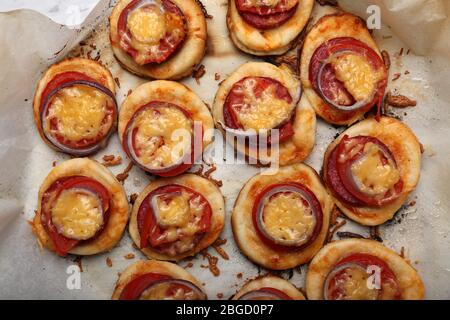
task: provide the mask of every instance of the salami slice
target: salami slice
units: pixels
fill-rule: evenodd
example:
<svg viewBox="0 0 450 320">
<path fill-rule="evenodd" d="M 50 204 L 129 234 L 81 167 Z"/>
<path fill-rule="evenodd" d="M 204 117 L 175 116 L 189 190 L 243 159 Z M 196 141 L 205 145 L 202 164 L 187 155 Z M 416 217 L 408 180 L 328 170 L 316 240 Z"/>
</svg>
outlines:
<svg viewBox="0 0 450 320">
<path fill-rule="evenodd" d="M 140 236 L 140 247 L 145 248 L 149 246 L 160 252 L 177 255 L 190 250 L 199 242 L 204 234 L 209 231 L 211 225 L 212 209 L 209 203 L 203 195 L 187 187 L 175 184 L 171 184 L 156 189 L 147 195 L 139 208 L 137 216 L 137 223 Z M 187 238 L 191 243 L 185 244 Z M 174 210 L 170 217 L 170 210 Z"/>
<path fill-rule="evenodd" d="M 337 263 L 328 275 L 324 287 L 324 295 L 325 299 L 330 300 L 357 299 L 381 299 L 396 300 L 401 299 L 401 291 L 395 274 L 386 262 L 375 256 L 364 253 L 354 253 L 344 258 Z M 373 276 L 374 271 L 379 283 L 373 283 L 373 287 L 369 288 L 367 285 L 369 276 Z"/>
<path fill-rule="evenodd" d="M 376 104 L 380 107 L 387 83 L 387 72 L 382 59 L 376 52 L 364 43 L 353 38 L 346 37 L 332 39 L 324 43 L 316 49 L 311 59 L 309 67 L 309 79 L 315 91 L 326 102 L 331 106 L 341 111 L 368 110 Z M 366 87 L 370 89 L 368 93 Z"/>
<path fill-rule="evenodd" d="M 365 136 L 350 137 L 345 136 L 331 153 L 326 167 L 325 178 L 326 182 L 336 196 L 345 203 L 352 206 L 363 206 L 380 207 L 394 201 L 400 196 L 403 186 L 403 182 L 398 174 L 395 159 L 386 145 L 376 138 Z M 369 182 L 361 181 L 351 169 L 358 165 L 365 176 L 369 170 L 372 177 Z M 378 189 L 373 185 L 377 179 L 383 179 L 387 181 L 382 181 L 383 188 Z M 379 167 L 382 172 L 376 172 Z"/>
<path fill-rule="evenodd" d="M 46 86 L 41 96 L 39 110 L 41 125 L 45 138 L 61 151 L 75 155 L 85 155 L 96 151 L 100 145 L 110 134 L 117 118 L 117 107 L 114 94 L 107 88 L 90 77 L 80 72 L 68 71 L 56 75 Z"/>
<path fill-rule="evenodd" d="M 52 184 L 43 195 L 41 203 L 42 209 L 43 207 L 41 222 L 44 228 L 54 243 L 56 253 L 61 256 L 64 256 L 81 241 L 93 240 L 103 229 L 107 223 L 109 215 L 110 198 L 107 189 L 100 183 L 94 179 L 82 176 L 72 176 L 59 179 Z M 61 211 L 57 208 L 65 205 L 64 203 L 60 204 L 60 199 L 64 192 L 71 192 L 79 194 L 86 193 L 91 197 L 96 197 L 99 201 L 100 208 L 91 208 L 91 211 L 98 209 L 102 216 L 102 223 L 94 230 L 87 230 L 91 233 L 89 237 L 81 237 L 82 233 L 86 233 L 86 228 L 82 226 L 85 221 L 94 221 L 93 217 L 89 216 L 83 217 L 77 216 L 75 211 L 75 215 L 68 220 L 61 219 L 55 220 L 55 211 Z M 68 211 L 62 213 L 66 215 L 70 213 L 71 206 L 77 205 L 73 203 L 68 203 L 69 207 L 62 207 Z M 81 232 L 71 231 L 74 228 L 82 228 Z M 58 224 L 68 221 L 70 225 L 66 226 Z M 81 218 L 77 225 L 76 218 Z"/>
<path fill-rule="evenodd" d="M 120 39 L 120 46 L 134 59 L 137 64 L 142 65 L 153 63 L 161 63 L 165 61 L 176 52 L 181 47 L 187 36 L 187 23 L 186 18 L 178 6 L 169 0 L 162 0 L 157 2 L 153 0 L 134 0 L 128 4 L 119 16 L 117 28 Z"/>
<path fill-rule="evenodd" d="M 227 128 L 242 130 L 252 129 L 258 131 L 262 129 L 266 130 L 275 129 L 279 129 L 279 142 L 282 142 L 290 138 L 295 133 L 292 126 L 294 111 L 293 100 L 286 87 L 279 82 L 273 79 L 265 77 L 246 77 L 235 83 L 231 89 L 225 101 L 223 111 L 225 124 Z M 269 138 L 269 143 L 273 142 Z"/>
</svg>

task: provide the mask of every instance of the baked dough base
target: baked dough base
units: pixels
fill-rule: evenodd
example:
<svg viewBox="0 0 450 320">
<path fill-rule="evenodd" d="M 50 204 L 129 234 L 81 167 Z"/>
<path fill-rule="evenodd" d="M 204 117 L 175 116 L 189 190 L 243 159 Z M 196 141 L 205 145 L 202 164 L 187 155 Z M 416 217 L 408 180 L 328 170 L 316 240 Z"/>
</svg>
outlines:
<svg viewBox="0 0 450 320">
<path fill-rule="evenodd" d="M 199 5 L 193 0 L 171 0 L 183 13 L 186 19 L 188 29 L 186 38 L 181 48 L 164 62 L 160 64 L 149 64 L 142 66 L 137 64 L 120 46 L 117 25 L 120 15 L 123 10 L 132 0 L 120 0 L 115 6 L 109 19 L 110 25 L 110 41 L 114 54 L 121 65 L 129 71 L 139 76 L 156 79 L 169 79 L 176 80 L 182 78 L 191 74 L 196 66 L 204 57 L 206 50 L 207 29 L 205 17 Z"/>
<path fill-rule="evenodd" d="M 374 50 L 381 57 L 380 51 L 377 46 L 361 18 L 348 13 L 337 13 L 328 15 L 319 19 L 306 36 L 302 50 L 300 66 L 300 77 L 304 92 L 317 114 L 327 122 L 339 125 L 350 125 L 362 118 L 364 114 L 368 111 L 367 109 L 345 112 L 337 110 L 330 106 L 315 92 L 309 79 L 309 67 L 311 58 L 318 47 L 328 40 L 340 37 L 352 37 L 364 43 Z"/>
<path fill-rule="evenodd" d="M 322 184 L 319 176 L 312 168 L 304 164 L 297 164 L 280 168 L 278 173 L 274 175 L 256 175 L 247 182 L 241 190 L 235 203 L 231 219 L 232 227 L 234 238 L 242 253 L 255 263 L 266 268 L 274 270 L 283 270 L 295 267 L 310 261 L 316 253 L 322 247 L 328 232 L 330 213 L 334 205 L 331 198 L 325 188 Z M 294 182 L 300 183 L 306 186 L 314 193 L 321 205 L 323 214 L 323 221 L 322 228 L 315 241 L 301 251 L 284 252 L 280 252 L 271 248 L 263 243 L 257 233 L 252 220 L 252 210 L 257 194 L 267 186 L 272 184 Z"/>
<path fill-rule="evenodd" d="M 387 263 L 396 276 L 399 284 L 402 295 L 402 299 L 409 300 L 416 300 L 424 298 L 425 290 L 423 283 L 417 272 L 408 262 L 393 251 L 376 241 L 363 239 L 346 239 L 330 243 L 320 250 L 309 265 L 306 278 L 306 290 L 308 299 L 317 300 L 323 299 L 323 291 L 324 283 L 328 274 L 339 261 L 346 256 L 356 253 L 366 253 L 378 257 Z"/>
<path fill-rule="evenodd" d="M 324 157 L 323 172 L 326 172 L 326 167 L 329 156 L 334 148 L 339 144 L 344 135 L 352 136 L 365 135 L 377 138 L 387 146 L 395 157 L 400 175 L 404 183 L 401 195 L 393 202 L 385 206 L 379 208 L 369 207 L 353 207 L 346 204 L 333 196 L 333 192 L 329 189 L 330 194 L 332 195 L 336 204 L 343 213 L 351 219 L 363 225 L 370 226 L 375 226 L 383 223 L 392 218 L 404 203 L 411 192 L 415 189 L 420 177 L 421 159 L 420 143 L 410 128 L 398 120 L 388 117 L 381 117 L 379 123 L 373 118 L 364 120 L 356 124 L 345 131 L 335 140 L 328 147 Z"/>
<path fill-rule="evenodd" d="M 94 239 L 85 243 L 80 243 L 68 252 L 77 255 L 91 255 L 110 250 L 116 245 L 121 238 L 129 218 L 129 207 L 127 197 L 122 186 L 111 172 L 102 165 L 94 161 L 87 158 L 76 158 L 68 160 L 53 168 L 40 187 L 38 197 L 38 207 L 33 222 L 33 231 L 37 237 L 40 244 L 54 252 L 54 243 L 45 230 L 41 223 L 41 199 L 46 190 L 50 187 L 52 183 L 61 178 L 70 176 L 79 175 L 88 177 L 96 180 L 105 186 L 109 192 L 110 200 L 109 218 L 107 224 L 98 236 Z"/>
<path fill-rule="evenodd" d="M 139 276 L 149 273 L 153 273 L 170 276 L 176 279 L 188 281 L 194 284 L 201 290 L 202 286 L 197 279 L 196 279 L 189 273 L 179 266 L 175 264 L 167 262 L 161 261 L 156 261 L 139 261 L 133 264 L 128 267 L 121 273 L 117 281 L 111 300 L 119 300 L 121 294 L 126 285 L 133 280 Z"/>
<path fill-rule="evenodd" d="M 40 113 L 39 111 L 41 103 L 41 96 L 48 83 L 58 74 L 72 71 L 82 73 L 96 80 L 100 84 L 107 88 L 115 95 L 116 92 L 115 87 L 115 82 L 112 75 L 109 70 L 96 61 L 84 58 L 69 58 L 53 65 L 47 70 L 39 81 L 35 93 L 33 103 L 33 110 L 34 120 L 40 135 L 44 142 L 54 150 L 61 151 L 48 141 L 44 134 L 41 124 Z M 101 143 L 101 145 L 106 146 L 107 138 L 105 138 Z M 116 123 L 114 123 L 110 131 L 115 131 Z"/>
<path fill-rule="evenodd" d="M 247 283 L 233 296 L 232 300 L 237 300 L 241 297 L 248 292 L 258 290 L 265 287 L 273 288 L 279 290 L 283 292 L 290 297 L 295 300 L 305 300 L 304 296 L 296 287 L 286 280 L 276 276 L 268 275 L 266 276 L 262 277 L 252 280 Z"/>
<path fill-rule="evenodd" d="M 279 27 L 267 30 L 261 30 L 254 27 L 249 24 L 240 16 L 234 0 L 228 0 L 227 24 L 231 38 L 235 45 L 241 50 L 250 54 L 259 56 L 276 55 L 280 55 L 288 51 L 297 37 L 301 32 L 308 22 L 314 5 L 314 0 L 300 0 L 295 13 L 288 21 Z"/>
<path fill-rule="evenodd" d="M 222 82 L 216 94 L 212 110 L 214 121 L 216 126 L 225 136 L 223 110 L 226 99 L 231 89 L 235 83 L 246 77 L 252 76 L 257 77 L 267 77 L 278 81 L 286 87 L 296 105 L 295 114 L 295 119 L 293 124 L 294 134 L 291 138 L 279 144 L 279 164 L 282 166 L 296 163 L 305 160 L 311 152 L 315 143 L 316 119 L 315 113 L 305 96 L 301 96 L 300 84 L 290 72 L 269 63 L 261 62 L 250 62 L 241 66 L 230 75 L 226 80 Z M 259 154 L 253 150 L 242 144 L 236 143 L 234 146 L 240 152 L 248 157 L 257 155 L 257 161 L 263 164 L 268 164 L 271 159 L 270 153 L 265 155 L 263 152 Z M 228 141 L 232 144 L 234 141 Z"/>
<path fill-rule="evenodd" d="M 212 210 L 211 225 L 210 229 L 193 249 L 182 254 L 174 256 L 166 255 L 153 250 L 149 247 L 140 249 L 148 258 L 162 260 L 177 261 L 189 256 L 192 256 L 211 245 L 219 236 L 224 226 L 225 206 L 223 196 L 217 186 L 212 182 L 194 174 L 185 174 L 174 178 L 160 179 L 153 181 L 148 185 L 138 197 L 133 205 L 129 227 L 130 235 L 136 245 L 140 248 L 140 236 L 137 223 L 137 213 L 142 202 L 150 192 L 162 186 L 170 184 L 177 184 L 188 187 L 204 196 L 209 203 Z"/>
</svg>

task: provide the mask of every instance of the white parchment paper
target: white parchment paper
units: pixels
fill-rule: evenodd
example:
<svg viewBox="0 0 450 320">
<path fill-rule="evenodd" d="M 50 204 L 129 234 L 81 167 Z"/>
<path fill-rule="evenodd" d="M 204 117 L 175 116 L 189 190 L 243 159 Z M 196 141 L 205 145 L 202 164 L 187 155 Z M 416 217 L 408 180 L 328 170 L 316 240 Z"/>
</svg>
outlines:
<svg viewBox="0 0 450 320">
<path fill-rule="evenodd" d="M 101 0 L 79 29 L 69 29 L 34 11 L 22 10 L 0 14 L 0 188 L 0 299 L 108 299 L 112 292 L 118 273 L 130 264 L 145 257 L 134 249 L 127 231 L 117 247 L 110 252 L 82 259 L 81 289 L 67 289 L 67 267 L 74 264 L 74 257 L 60 258 L 38 246 L 27 221 L 33 217 L 40 184 L 51 169 L 53 161 L 60 162 L 70 157 L 51 150 L 41 141 L 32 119 L 32 100 L 36 82 L 48 66 L 70 54 L 97 57 L 120 81 L 117 98 L 120 105 L 129 90 L 147 81 L 130 74 L 121 68 L 115 60 L 109 47 L 107 21 L 111 5 L 109 0 Z M 389 84 L 389 89 L 416 99 L 419 104 L 415 108 L 392 110 L 392 115 L 400 118 L 412 128 L 425 147 L 420 184 L 408 202 L 416 201 L 416 205 L 403 207 L 394 219 L 381 227 L 381 235 L 386 245 L 397 251 L 404 247 L 407 257 L 423 278 L 429 299 L 441 298 L 450 299 L 450 200 L 448 196 L 450 185 L 450 145 L 447 140 L 450 135 L 450 75 L 449 2 L 442 0 L 385 0 L 357 1 L 341 0 L 341 6 L 364 17 L 368 2 L 380 5 L 384 26 L 373 33 L 380 48 L 390 52 L 392 63 L 390 74 L 401 73 L 401 78 Z M 187 269 L 202 282 L 209 298 L 230 297 L 246 280 L 266 272 L 243 257 L 234 243 L 229 223 L 233 203 L 242 185 L 259 169 L 245 165 L 219 165 L 213 177 L 223 181 L 222 191 L 226 199 L 226 227 L 221 237 L 229 240 L 223 247 L 230 256 L 230 260 L 219 259 L 220 277 L 214 277 L 204 266 L 208 263 L 200 254 L 191 260 L 193 267 Z M 206 72 L 198 84 L 192 77 L 182 81 L 211 106 L 219 82 L 241 64 L 254 58 L 237 51 L 229 39 L 225 21 L 227 0 L 203 0 L 213 19 L 208 19 L 208 52 L 203 62 Z M 319 120 L 315 148 L 307 163 L 320 170 L 324 151 L 337 132 L 342 131 Z M 134 167 L 124 185 L 128 195 L 142 190 L 151 179 Z M 299 287 L 304 287 L 305 267 L 278 273 Z M 104 153 L 124 156 L 116 135 L 111 139 L 107 148 L 92 157 L 100 161 Z M 349 221 L 341 231 L 356 231 L 366 236 L 369 229 L 357 226 Z M 314 18 L 336 9 L 317 6 L 314 10 Z M 110 170 L 116 174 L 122 172 L 128 161 Z M 86 41 L 85 49 L 75 48 L 82 38 Z M 135 259 L 128 260 L 123 257 L 129 253 L 135 253 Z M 106 258 L 111 258 L 112 267 L 106 265 Z M 189 261 L 181 261 L 180 266 L 186 266 Z M 222 78 L 218 81 L 214 79 L 216 73 Z M 208 249 L 211 254 L 218 256 L 213 249 Z M 88 50 L 91 44 L 95 44 L 95 49 Z"/>
</svg>

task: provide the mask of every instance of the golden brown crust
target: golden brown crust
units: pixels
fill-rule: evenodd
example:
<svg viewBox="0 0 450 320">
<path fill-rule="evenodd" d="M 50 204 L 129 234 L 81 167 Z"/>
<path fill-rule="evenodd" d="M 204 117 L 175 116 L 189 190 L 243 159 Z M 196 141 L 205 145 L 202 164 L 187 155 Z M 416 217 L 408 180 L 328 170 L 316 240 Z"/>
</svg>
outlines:
<svg viewBox="0 0 450 320">
<path fill-rule="evenodd" d="M 252 280 L 247 283 L 233 296 L 232 300 L 237 300 L 245 294 L 249 292 L 258 290 L 266 287 L 273 288 L 279 290 L 283 292 L 294 300 L 305 300 L 304 296 L 296 287 L 286 280 L 282 279 L 282 278 L 270 275 L 262 277 Z"/>
<path fill-rule="evenodd" d="M 189 256 L 192 256 L 211 245 L 219 236 L 224 226 L 224 218 L 225 212 L 224 199 L 218 187 L 212 182 L 194 174 L 186 174 L 173 178 L 159 179 L 151 182 L 138 197 L 133 205 L 129 228 L 130 236 L 139 248 L 140 242 L 140 236 L 137 224 L 137 213 L 142 202 L 150 192 L 162 186 L 170 184 L 178 184 L 189 188 L 203 195 L 209 203 L 212 209 L 211 228 L 194 248 L 187 252 L 175 256 L 171 256 L 155 251 L 148 247 L 140 250 L 149 258 L 152 259 L 177 261 Z"/>
<path fill-rule="evenodd" d="M 202 121 L 204 133 L 203 142 L 203 151 L 211 143 L 212 139 L 213 120 L 208 108 L 202 100 L 192 91 L 187 87 L 179 83 L 172 81 L 159 80 L 145 83 L 136 88 L 123 102 L 120 111 L 118 128 L 119 138 L 121 142 L 128 123 L 138 109 L 149 102 L 156 101 L 160 101 L 172 103 L 185 110 L 191 115 L 193 121 Z"/>
<path fill-rule="evenodd" d="M 174 80 L 182 78 L 191 74 L 197 64 L 203 59 L 206 49 L 207 29 L 205 17 L 201 9 L 195 0 L 171 0 L 183 13 L 186 19 L 188 28 L 186 38 L 178 52 L 168 58 L 168 60 L 159 64 L 154 63 L 141 66 L 136 63 L 119 45 L 119 38 L 117 30 L 117 25 L 120 15 L 123 10 L 132 0 L 120 0 L 115 6 L 109 19 L 110 23 L 110 41 L 114 54 L 120 63 L 122 67 L 139 76 L 157 79 L 170 79 Z"/>
<path fill-rule="evenodd" d="M 297 37 L 301 32 L 308 22 L 314 5 L 314 0 L 301 0 L 294 15 L 285 23 L 279 27 L 267 30 L 260 30 L 246 23 L 240 15 L 236 7 L 234 0 L 229 0 L 228 4 L 227 23 L 231 39 L 238 48 L 243 51 L 257 56 L 276 55 L 280 55 L 288 51 Z"/>
<path fill-rule="evenodd" d="M 128 283 L 139 276 L 149 273 L 153 273 L 170 276 L 176 279 L 188 281 L 192 283 L 201 289 L 202 287 L 198 280 L 185 270 L 177 265 L 169 262 L 159 261 L 139 261 L 131 265 L 124 270 L 120 275 L 118 279 L 111 299 L 114 300 L 118 300 L 123 290 Z"/>
<path fill-rule="evenodd" d="M 37 237 L 40 244 L 48 248 L 49 250 L 54 251 L 54 246 L 53 242 L 41 224 L 41 199 L 46 190 L 57 180 L 64 177 L 79 175 L 94 179 L 101 183 L 109 192 L 110 199 L 110 205 L 108 222 L 99 235 L 94 240 L 79 244 L 69 251 L 70 254 L 81 255 L 92 255 L 112 249 L 120 239 L 128 221 L 129 213 L 129 208 L 127 198 L 123 187 L 111 172 L 102 165 L 94 161 L 87 158 L 76 158 L 68 160 L 53 168 L 43 182 L 39 190 L 37 211 L 33 222 L 34 232 Z"/>
<path fill-rule="evenodd" d="M 308 299 L 315 300 L 323 299 L 323 288 L 326 277 L 333 268 L 342 258 L 355 253 L 366 253 L 377 257 L 385 261 L 396 276 L 402 295 L 402 299 L 411 300 L 423 299 L 425 294 L 425 289 L 422 281 L 416 270 L 405 260 L 393 251 L 376 241 L 363 239 L 347 239 L 337 241 L 330 243 L 321 249 L 310 263 L 307 274 L 306 281 L 306 290 Z"/>
<path fill-rule="evenodd" d="M 288 269 L 308 262 L 322 246 L 326 237 L 328 229 L 330 213 L 333 206 L 332 201 L 315 170 L 304 164 L 297 164 L 280 168 L 278 173 L 274 175 L 256 175 L 247 182 L 241 190 L 235 203 L 231 219 L 233 234 L 236 242 L 244 255 L 257 264 L 269 269 L 278 270 Z M 252 210 L 256 197 L 262 189 L 269 185 L 279 183 L 285 183 L 287 182 L 294 182 L 302 184 L 308 187 L 315 195 L 321 204 L 323 215 L 323 221 L 322 228 L 315 241 L 301 251 L 281 252 L 275 250 L 262 243 L 256 232 L 252 219 Z"/>
<path fill-rule="evenodd" d="M 333 197 L 336 204 L 347 217 L 361 224 L 369 226 L 379 225 L 392 218 L 404 203 L 409 195 L 415 188 L 419 180 L 420 174 L 421 160 L 420 143 L 410 128 L 398 120 L 388 117 L 381 117 L 379 122 L 372 118 L 364 120 L 356 124 L 345 131 L 335 140 L 328 147 L 324 157 L 323 172 L 327 170 L 326 166 L 331 153 L 345 135 L 351 136 L 364 135 L 371 136 L 377 138 L 387 146 L 395 157 L 400 175 L 404 183 L 402 192 L 399 198 L 392 203 L 379 208 L 363 207 L 352 207 L 340 201 L 337 197 Z M 332 196 L 333 192 L 329 190 Z"/>
<path fill-rule="evenodd" d="M 343 112 L 335 109 L 326 104 L 320 96 L 315 92 L 309 79 L 309 67 L 311 58 L 317 48 L 325 42 L 331 39 L 341 37 L 351 37 L 363 42 L 375 51 L 381 58 L 381 53 L 361 18 L 348 13 L 337 13 L 324 16 L 314 25 L 305 38 L 301 56 L 300 69 L 301 80 L 304 92 L 317 114 L 327 122 L 340 125 L 349 125 L 361 119 L 367 110 L 358 110 L 351 112 Z"/>
<path fill-rule="evenodd" d="M 291 73 L 266 62 L 250 62 L 241 66 L 232 73 L 226 80 L 222 82 L 216 94 L 212 109 L 215 125 L 219 129 L 225 134 L 223 112 L 225 101 L 231 89 L 235 83 L 248 76 L 263 77 L 268 77 L 278 81 L 287 88 L 294 102 L 298 106 L 295 110 L 295 119 L 293 124 L 294 136 L 283 142 L 279 146 L 279 164 L 282 166 L 292 164 L 303 161 L 308 157 L 314 146 L 315 141 L 316 121 L 315 113 L 308 101 L 303 95 L 300 100 L 301 91 L 299 83 Z M 248 146 L 237 143 L 236 147 L 239 152 L 248 156 L 251 154 L 256 155 L 255 151 L 249 150 Z M 260 153 L 257 160 L 262 163 L 266 163 L 270 162 L 270 154 L 265 156 L 264 153 Z"/>
<path fill-rule="evenodd" d="M 41 123 L 40 114 L 41 96 L 47 85 L 57 74 L 73 71 L 82 73 L 89 76 L 108 89 L 115 95 L 115 82 L 109 70 L 96 61 L 84 58 L 69 58 L 53 65 L 47 70 L 39 81 L 36 88 L 33 103 L 33 113 L 36 126 L 41 137 L 46 144 L 55 150 L 60 151 L 50 142 L 46 139 Z M 106 146 L 106 138 L 101 145 Z M 112 129 L 113 131 L 117 123 L 114 123 Z"/>
</svg>

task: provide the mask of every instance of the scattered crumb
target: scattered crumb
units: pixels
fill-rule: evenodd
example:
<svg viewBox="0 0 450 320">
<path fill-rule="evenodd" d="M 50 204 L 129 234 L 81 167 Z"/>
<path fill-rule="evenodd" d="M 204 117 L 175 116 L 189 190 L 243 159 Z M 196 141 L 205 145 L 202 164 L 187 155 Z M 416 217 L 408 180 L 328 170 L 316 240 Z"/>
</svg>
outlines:
<svg viewBox="0 0 450 320">
<path fill-rule="evenodd" d="M 341 239 L 346 238 L 354 238 L 361 239 L 365 239 L 367 238 L 357 233 L 350 232 L 346 231 L 339 231 L 335 234 Z"/>
<path fill-rule="evenodd" d="M 138 196 L 138 194 L 136 193 L 134 193 L 130 195 L 129 200 L 130 204 L 132 204 L 132 206 L 135 202 Z"/>
<path fill-rule="evenodd" d="M 193 267 L 193 263 L 191 262 L 190 262 L 183 268 L 192 268 Z"/>
<path fill-rule="evenodd" d="M 337 231 L 338 230 L 346 224 L 348 222 L 345 220 L 343 220 L 339 222 L 329 231 L 329 233 L 327 237 L 327 243 L 331 241 L 334 235 Z"/>
<path fill-rule="evenodd" d="M 222 76 L 218 73 L 215 73 L 215 78 L 214 76 L 215 81 L 219 81 L 221 77 Z"/>
<path fill-rule="evenodd" d="M 127 167 L 126 167 L 124 171 L 116 176 L 116 177 L 118 181 L 123 183 L 128 177 L 129 175 L 129 173 L 133 166 L 133 163 L 131 162 L 130 161 Z"/>
<path fill-rule="evenodd" d="M 57 161 L 53 161 L 52 163 L 52 167 L 55 167 L 57 165 Z"/>
<path fill-rule="evenodd" d="M 407 69 L 404 73 L 405 75 L 409 75 L 410 73 L 409 69 L 408 71 Z"/>
<path fill-rule="evenodd" d="M 128 97 L 132 92 L 132 89 L 129 89 L 126 96 Z"/>
<path fill-rule="evenodd" d="M 220 275 L 220 271 L 218 267 L 217 266 L 218 258 L 210 254 L 205 250 L 201 252 L 202 256 L 208 260 L 209 265 L 206 266 L 211 272 L 216 277 Z"/>
<path fill-rule="evenodd" d="M 116 83 L 118 87 L 119 89 L 120 87 L 120 81 L 118 77 L 115 77 L 114 80 Z"/>
<path fill-rule="evenodd" d="M 205 165 L 201 164 L 198 170 L 193 172 L 193 173 L 202 177 L 209 180 L 218 186 L 218 187 L 222 187 L 223 183 L 221 180 L 217 180 L 211 177 L 211 175 L 214 171 L 218 170 L 217 169 L 213 164 L 211 168 L 210 168 L 204 172 L 203 173 L 204 167 L 204 166 Z"/>
<path fill-rule="evenodd" d="M 394 81 L 398 80 L 401 76 L 401 74 L 399 73 L 395 73 L 392 79 L 392 81 Z"/>
<path fill-rule="evenodd" d="M 410 202 L 409 205 L 411 207 L 416 205 L 416 201 L 414 200 Z"/>
<path fill-rule="evenodd" d="M 229 256 L 225 250 L 223 248 L 216 244 L 213 244 L 212 246 L 215 250 L 223 259 L 228 260 L 229 260 Z"/>
<path fill-rule="evenodd" d="M 390 105 L 391 106 L 398 108 L 413 107 L 417 105 L 417 102 L 403 95 L 393 95 L 389 92 L 386 96 L 385 101 L 385 103 Z"/>
<path fill-rule="evenodd" d="M 389 69 L 391 65 L 390 55 L 389 54 L 386 50 L 383 50 L 381 53 L 384 63 L 387 69 Z"/>
<path fill-rule="evenodd" d="M 120 165 L 122 162 L 122 158 L 119 154 L 118 156 L 112 155 L 104 155 L 102 159 L 103 160 L 102 164 L 107 167 L 112 166 Z"/>
<path fill-rule="evenodd" d="M 422 154 L 425 152 L 425 149 L 422 143 L 419 143 L 420 147 L 420 150 Z"/>
<path fill-rule="evenodd" d="M 112 261 L 110 257 L 107 257 L 106 260 L 106 264 L 108 267 L 112 267 L 113 265 Z"/>
<path fill-rule="evenodd" d="M 80 270 L 80 272 L 83 272 L 82 257 L 83 256 L 78 256 L 72 261 L 75 262 L 77 264 Z"/>
<path fill-rule="evenodd" d="M 201 78 L 205 75 L 206 71 L 205 66 L 202 64 L 201 63 L 193 72 L 192 78 L 193 77 L 196 81 L 199 86 L 200 84 L 200 78 Z"/>
<path fill-rule="evenodd" d="M 126 255 L 125 254 L 124 258 L 130 260 L 130 259 L 134 259 L 135 257 L 136 256 L 132 253 L 130 253 Z"/>
<path fill-rule="evenodd" d="M 224 293 L 217 293 L 217 295 L 216 295 L 218 299 L 222 299 L 224 295 L 222 294 Z"/>
<path fill-rule="evenodd" d="M 402 245 L 400 252 L 400 256 L 403 258 L 405 258 L 405 249 Z"/>
<path fill-rule="evenodd" d="M 399 52 L 398 55 L 398 56 L 402 56 L 404 51 L 404 48 L 402 47 Z"/>
<path fill-rule="evenodd" d="M 338 217 L 342 217 L 342 213 L 341 212 L 338 208 L 339 207 L 335 206 L 332 211 L 331 214 L 330 221 L 330 225 L 333 226 L 337 223 L 337 219 Z"/>
<path fill-rule="evenodd" d="M 242 273 L 239 273 L 235 276 L 239 279 L 242 279 L 243 275 Z"/>
<path fill-rule="evenodd" d="M 369 228 L 370 232 L 370 239 L 380 242 L 383 242 L 383 240 L 380 235 L 379 232 L 379 227 L 377 226 L 373 226 Z"/>
</svg>

